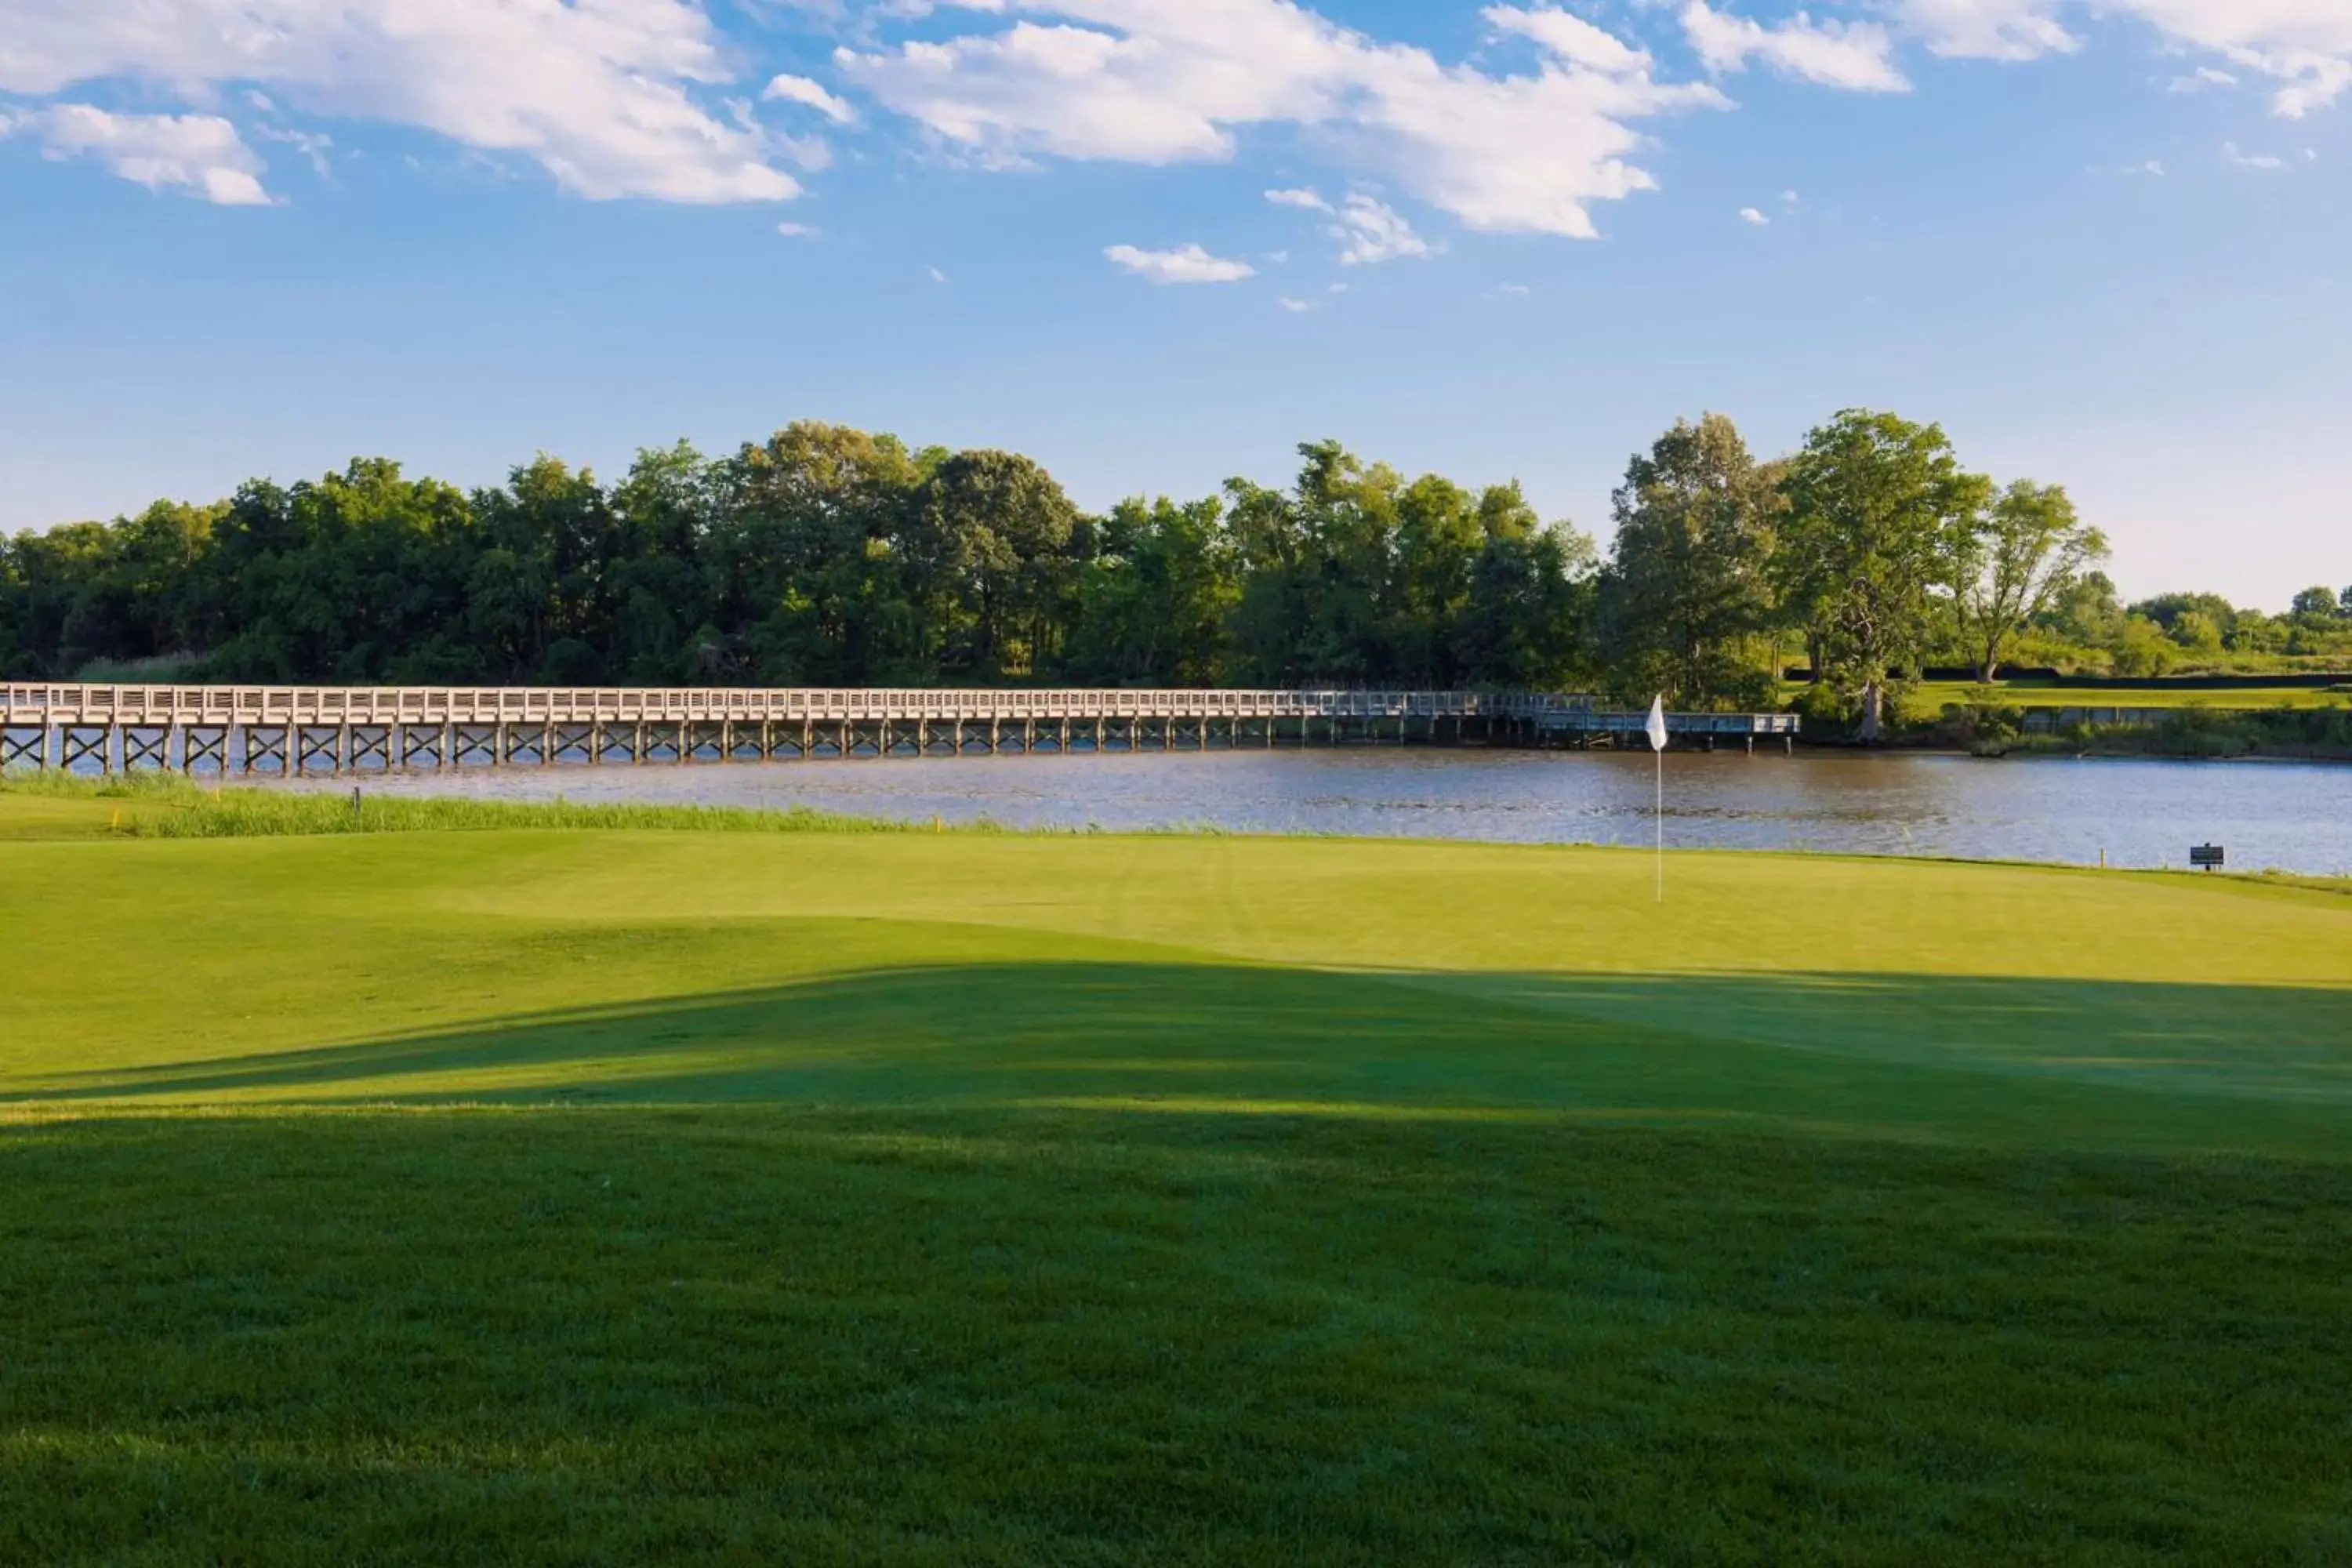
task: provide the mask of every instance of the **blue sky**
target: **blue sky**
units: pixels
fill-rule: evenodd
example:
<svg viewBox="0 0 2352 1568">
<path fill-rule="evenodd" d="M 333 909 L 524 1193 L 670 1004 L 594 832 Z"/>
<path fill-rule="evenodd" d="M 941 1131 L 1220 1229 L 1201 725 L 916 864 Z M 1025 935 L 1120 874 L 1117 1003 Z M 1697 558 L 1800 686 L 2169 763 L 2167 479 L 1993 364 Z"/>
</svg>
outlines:
<svg viewBox="0 0 2352 1568">
<path fill-rule="evenodd" d="M 0 0 L 0 529 L 117 513 L 160 495 L 214 497 L 255 473 L 293 479 L 373 452 L 472 485 L 541 448 L 614 474 L 637 446 L 687 437 L 715 451 L 803 416 L 1035 455 L 1089 506 L 1137 490 L 1202 494 L 1229 474 L 1286 478 L 1295 442 L 1330 435 L 1408 470 L 1523 481 L 1545 511 L 1601 533 L 1624 458 L 1678 415 L 1726 411 L 1769 453 L 1842 405 L 1942 420 L 1972 467 L 2064 483 L 2112 537 L 2127 593 L 2195 584 L 2274 607 L 2307 583 L 2352 579 L 2352 0 L 1523 0 L 1508 6 L 1439 0 Z"/>
</svg>

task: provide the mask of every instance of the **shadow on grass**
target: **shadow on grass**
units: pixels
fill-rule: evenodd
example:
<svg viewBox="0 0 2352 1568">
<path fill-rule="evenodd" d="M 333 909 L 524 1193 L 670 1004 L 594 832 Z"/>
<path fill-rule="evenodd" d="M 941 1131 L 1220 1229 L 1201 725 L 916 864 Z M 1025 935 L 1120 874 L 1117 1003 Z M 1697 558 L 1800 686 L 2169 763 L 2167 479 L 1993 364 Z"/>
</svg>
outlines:
<svg viewBox="0 0 2352 1568">
<path fill-rule="evenodd" d="M 2341 1442 L 2352 1379 L 2352 1167 L 2022 1153 L 1727 1132 L 1167 1113 L 768 1105 L 163 1113 L 0 1124 L 0 1561 L 1224 1563 L 2344 1561 L 2352 1539 Z"/>
<path fill-rule="evenodd" d="M 154 1097 L 200 1100 L 471 1100 L 1002 1105 L 1408 1118 L 1750 1118 L 1806 1128 L 2329 1152 L 2352 1152 L 2352 991 L 1890 975 L 1679 976 L 1378 973 L 1179 963 L 1067 963 L 976 964 L 859 972 L 760 990 L 509 1019 L 430 1035 L 90 1074 L 25 1087 L 20 1100 L 85 1103 Z"/>
</svg>

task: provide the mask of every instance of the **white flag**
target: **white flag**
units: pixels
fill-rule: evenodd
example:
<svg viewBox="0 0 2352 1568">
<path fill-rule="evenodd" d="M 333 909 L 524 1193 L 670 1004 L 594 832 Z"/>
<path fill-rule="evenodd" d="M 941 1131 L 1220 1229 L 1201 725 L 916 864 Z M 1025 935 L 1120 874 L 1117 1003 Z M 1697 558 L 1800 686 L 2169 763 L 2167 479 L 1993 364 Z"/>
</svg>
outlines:
<svg viewBox="0 0 2352 1568">
<path fill-rule="evenodd" d="M 1662 694 L 1654 698 L 1644 730 L 1654 751 L 1663 752 L 1666 747 L 1668 736 Z"/>
</svg>

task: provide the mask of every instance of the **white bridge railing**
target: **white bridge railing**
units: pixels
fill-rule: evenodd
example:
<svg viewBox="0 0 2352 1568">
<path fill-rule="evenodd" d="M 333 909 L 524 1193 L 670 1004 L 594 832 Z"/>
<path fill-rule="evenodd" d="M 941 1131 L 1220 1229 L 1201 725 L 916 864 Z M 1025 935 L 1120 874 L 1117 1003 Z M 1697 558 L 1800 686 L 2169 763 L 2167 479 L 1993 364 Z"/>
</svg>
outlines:
<svg viewBox="0 0 2352 1568">
<path fill-rule="evenodd" d="M 991 721 L 1127 719 L 1302 719 L 1496 718 L 1532 720 L 1593 710 L 1591 698 L 1560 693 L 1381 690 L 1028 689 L 431 688 L 10 684 L 0 688 L 0 724 L 25 725 L 530 724 L 533 723 Z"/>
</svg>

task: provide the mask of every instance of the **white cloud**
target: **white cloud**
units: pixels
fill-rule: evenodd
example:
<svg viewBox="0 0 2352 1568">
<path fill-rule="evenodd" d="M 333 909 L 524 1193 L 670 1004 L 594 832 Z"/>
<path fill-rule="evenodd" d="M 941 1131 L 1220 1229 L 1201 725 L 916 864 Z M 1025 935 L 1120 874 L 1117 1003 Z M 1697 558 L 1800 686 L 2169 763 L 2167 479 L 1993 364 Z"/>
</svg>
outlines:
<svg viewBox="0 0 2352 1568">
<path fill-rule="evenodd" d="M 1496 284 L 1495 291 L 1497 295 L 1505 297 L 1524 297 L 1529 295 L 1531 291 L 1528 285 L 1509 282 Z"/>
<path fill-rule="evenodd" d="M 2200 67 L 2193 72 L 2172 79 L 2167 90 L 2175 94 L 2193 93 L 2213 87 L 2236 87 L 2240 79 L 2231 73 L 2210 67 Z"/>
<path fill-rule="evenodd" d="M 2121 172 L 2127 175 L 2144 175 L 2161 178 L 2167 174 L 2167 168 L 2161 161 L 2148 160 L 2138 165 L 2126 167 Z"/>
<path fill-rule="evenodd" d="M 1548 5 L 1530 10 L 1507 5 L 1494 5 L 1483 11 L 1484 17 L 1498 33 L 1518 35 L 1533 41 L 1563 61 L 1612 75 L 1636 75 L 1649 71 L 1653 63 L 1650 55 L 1577 16 Z"/>
<path fill-rule="evenodd" d="M 330 135 L 261 125 L 253 128 L 256 134 L 265 140 L 290 146 L 309 162 L 315 173 L 323 179 L 331 175 L 329 155 L 334 145 Z"/>
<path fill-rule="evenodd" d="M 1305 313 L 1312 310 L 1316 308 L 1311 302 L 1286 296 L 1282 296 L 1277 299 L 1278 306 L 1285 310 L 1295 313 Z"/>
<path fill-rule="evenodd" d="M 2235 142 L 2224 143 L 2223 153 L 2228 161 L 2236 166 L 2269 171 L 2280 170 L 2285 167 L 2284 159 L 2272 155 L 2252 155 L 2243 153 Z"/>
<path fill-rule="evenodd" d="M 790 238 L 803 237 L 814 237 L 821 232 L 816 226 L 793 222 L 780 222 L 775 227 L 781 236 Z"/>
<path fill-rule="evenodd" d="M 1216 258 L 1197 244 L 1189 244 L 1169 251 L 1149 251 L 1125 244 L 1107 247 L 1103 254 L 1120 268 L 1157 284 L 1194 284 L 1235 282 L 1255 276 L 1255 269 L 1244 261 Z"/>
<path fill-rule="evenodd" d="M 1894 0 L 1903 22 L 1942 55 L 2003 59 L 2028 59 L 2079 47 L 2081 40 L 2064 27 L 2060 18 L 2072 14 L 2136 19 L 2155 29 L 2171 47 L 2204 49 L 2242 70 L 2260 72 L 2280 83 L 2272 100 L 2274 113 L 2295 119 L 2331 103 L 2352 87 L 2352 5 L 2344 0 Z"/>
<path fill-rule="evenodd" d="M 1756 226 L 1768 226 L 1771 221 L 1759 209 L 1750 206 L 1740 209 L 1738 216 L 1742 221 Z"/>
<path fill-rule="evenodd" d="M 798 103 L 816 110 L 836 125 L 848 125 L 855 122 L 856 115 L 853 107 L 811 79 L 792 75 L 778 75 L 772 79 L 761 95 L 765 101 L 782 100 Z"/>
<path fill-rule="evenodd" d="M 935 284 L 943 285 L 949 283 L 949 278 L 941 269 L 935 266 L 927 266 L 924 270 Z"/>
<path fill-rule="evenodd" d="M 1801 200 L 1799 193 L 1792 189 L 1780 192 L 1780 201 L 1788 206 L 1794 207 L 1801 205 Z"/>
<path fill-rule="evenodd" d="M 1822 86 L 1857 91 L 1895 92 L 1907 91 L 1910 84 L 1893 62 L 1894 40 L 1883 26 L 1864 22 L 1816 21 L 1801 10 L 1777 26 L 1768 26 L 1754 20 L 1715 11 L 1702 0 L 1689 0 L 1680 16 L 1690 44 L 1711 71 L 1726 73 L 1743 69 L 1751 58 L 1759 59 L 1780 71 Z"/>
<path fill-rule="evenodd" d="M 1269 189 L 1264 193 L 1265 200 L 1272 204 L 1328 213 L 1332 210 L 1330 204 L 1311 188 Z"/>
<path fill-rule="evenodd" d="M 1897 0 L 1896 10 L 1908 28 L 1923 37 L 1933 53 L 1948 58 L 2021 61 L 2077 50 L 2081 41 L 2062 26 L 2055 16 L 2060 0 Z"/>
<path fill-rule="evenodd" d="M 836 53 L 837 69 L 890 110 L 908 117 L 965 155 L 998 167 L 1049 157 L 1157 163 L 1233 159 L 1243 130 L 1281 125 L 1308 127 L 1357 167 L 1481 230 L 1592 236 L 1590 205 L 1654 187 L 1653 178 L 1628 160 L 1643 142 L 1633 121 L 1689 108 L 1724 106 L 1723 94 L 1706 83 L 1660 84 L 1645 70 L 1601 70 L 1551 49 L 1529 73 L 1493 77 L 1469 66 L 1444 66 L 1422 48 L 1378 41 L 1286 0 L 986 0 L 960 8 L 1013 17 L 1005 28 Z"/>
<path fill-rule="evenodd" d="M 1404 217 L 1389 205 L 1364 193 L 1349 195 L 1338 212 L 1339 221 L 1326 231 L 1343 245 L 1338 260 L 1348 266 L 1373 264 L 1402 258 L 1423 258 L 1433 253 L 1433 247 L 1415 232 Z"/>
<path fill-rule="evenodd" d="M 223 205 L 268 205 L 272 199 L 259 180 L 264 166 L 230 121 L 218 116 L 116 114 L 85 104 L 57 104 L 0 121 L 0 134 L 30 132 L 40 139 L 45 157 L 58 161 L 88 156 L 102 163 L 118 175 L 154 191 L 180 188 Z"/>
<path fill-rule="evenodd" d="M 740 104 L 713 110 L 703 98 L 732 76 L 708 15 L 690 0 L 173 0 L 93 5 L 88 0 L 0 0 L 0 90 L 42 96 L 96 80 L 128 80 L 203 108 L 232 86 L 248 88 L 310 115 L 375 120 L 421 128 L 485 152 L 518 153 L 535 160 L 564 188 L 587 198 L 641 197 L 695 203 L 781 200 L 798 195 L 799 184 L 771 160 L 794 149 L 771 137 Z"/>
</svg>

